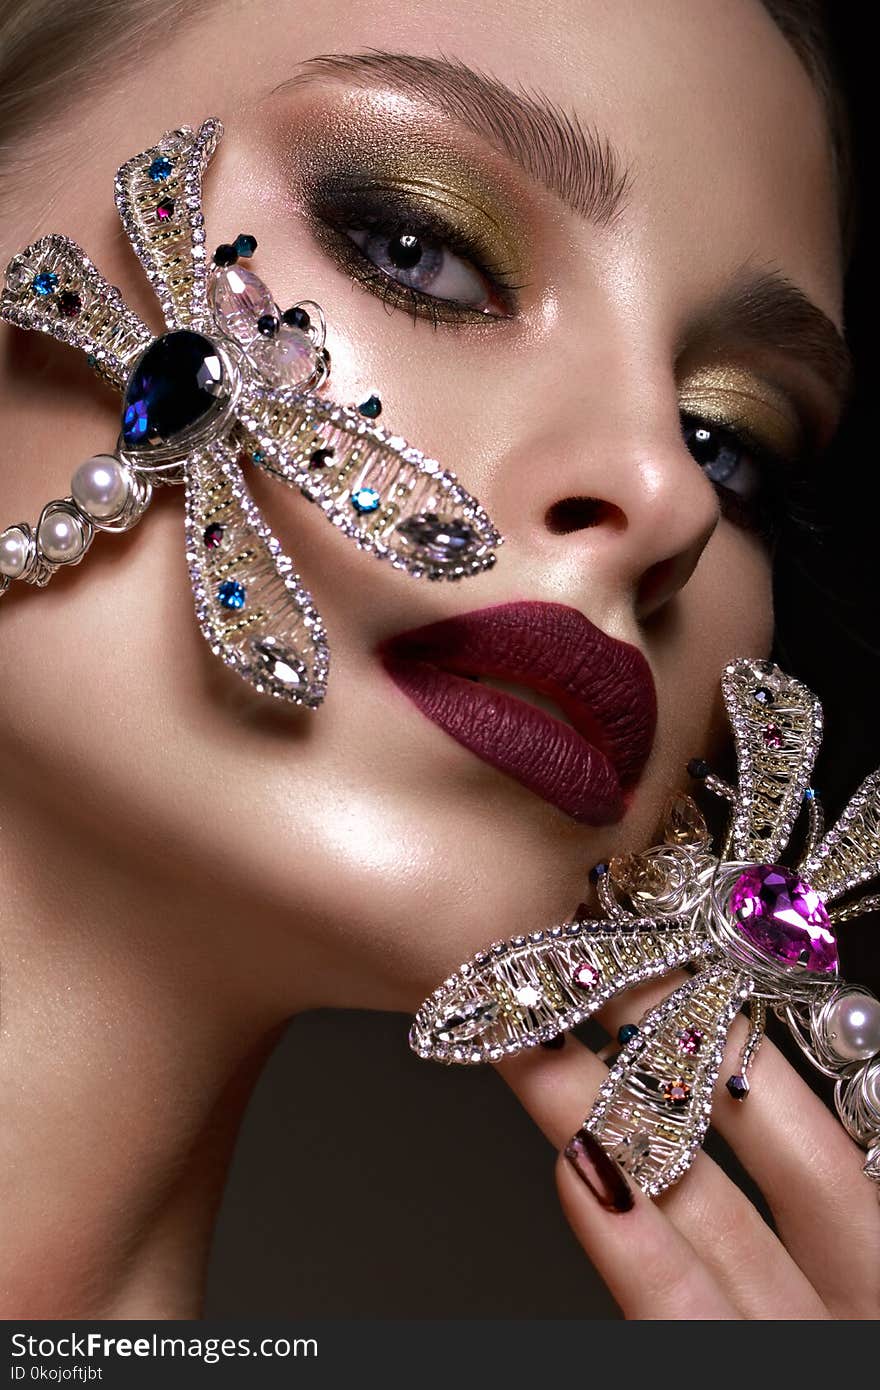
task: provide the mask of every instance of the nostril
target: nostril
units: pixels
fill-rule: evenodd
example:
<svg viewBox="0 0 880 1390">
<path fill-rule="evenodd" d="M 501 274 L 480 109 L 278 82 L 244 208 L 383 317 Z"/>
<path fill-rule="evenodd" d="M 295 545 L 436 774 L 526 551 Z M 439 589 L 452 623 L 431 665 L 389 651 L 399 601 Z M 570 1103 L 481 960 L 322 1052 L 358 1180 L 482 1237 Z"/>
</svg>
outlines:
<svg viewBox="0 0 880 1390">
<path fill-rule="evenodd" d="M 566 534 L 582 529 L 592 528 L 609 520 L 619 523 L 623 519 L 622 514 L 614 505 L 599 499 L 588 497 L 569 497 L 554 503 L 546 512 L 546 525 L 553 534 Z"/>
</svg>

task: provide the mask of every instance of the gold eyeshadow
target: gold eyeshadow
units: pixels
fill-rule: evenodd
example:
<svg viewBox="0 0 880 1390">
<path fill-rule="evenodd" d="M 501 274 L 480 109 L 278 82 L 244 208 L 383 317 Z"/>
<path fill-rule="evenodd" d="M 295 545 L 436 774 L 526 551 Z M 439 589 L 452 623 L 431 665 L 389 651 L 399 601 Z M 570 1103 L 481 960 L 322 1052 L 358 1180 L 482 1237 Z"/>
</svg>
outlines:
<svg viewBox="0 0 880 1390">
<path fill-rule="evenodd" d="M 798 413 L 789 396 L 766 379 L 737 364 L 714 364 L 693 370 L 680 382 L 678 390 L 680 411 L 700 418 L 711 424 L 744 434 L 771 452 L 793 462 L 804 449 L 804 428 Z"/>
<path fill-rule="evenodd" d="M 490 272 L 497 265 L 516 285 L 529 278 L 534 246 L 533 205 L 506 163 L 457 127 L 428 107 L 392 93 L 336 92 L 331 106 L 322 102 L 298 103 L 298 117 L 280 140 L 286 179 L 307 218 L 313 220 L 315 209 L 362 195 L 382 196 L 392 214 L 410 209 L 438 221 L 481 252 Z"/>
</svg>

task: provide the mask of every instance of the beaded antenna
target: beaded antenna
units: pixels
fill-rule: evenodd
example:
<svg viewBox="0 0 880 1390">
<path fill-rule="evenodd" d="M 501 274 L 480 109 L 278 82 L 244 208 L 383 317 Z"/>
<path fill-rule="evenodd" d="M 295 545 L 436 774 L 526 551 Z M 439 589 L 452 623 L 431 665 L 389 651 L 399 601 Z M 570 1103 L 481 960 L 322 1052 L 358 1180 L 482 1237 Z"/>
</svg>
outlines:
<svg viewBox="0 0 880 1390">
<path fill-rule="evenodd" d="M 419 1056 L 448 1063 L 488 1063 L 554 1038 L 592 1015 L 617 993 L 683 966 L 693 975 L 639 1021 L 620 1030 L 621 1049 L 585 1123 L 597 1139 L 645 1191 L 657 1194 L 685 1173 L 705 1137 L 728 1030 L 745 1004 L 752 1020 L 739 1071 L 726 1082 L 733 1100 L 744 1101 L 768 1006 L 787 1022 L 802 1050 L 823 1073 L 836 1079 L 835 1104 L 848 1133 L 868 1151 L 864 1172 L 880 1182 L 880 1000 L 841 981 L 834 925 L 880 906 L 880 896 L 853 898 L 852 893 L 880 872 L 880 771 L 867 778 L 827 835 L 817 794 L 808 784 L 821 737 L 822 709 L 810 691 L 769 662 L 742 659 L 726 667 L 721 685 L 738 755 L 738 786 L 730 787 L 696 759 L 688 770 L 732 804 L 725 844 L 715 853 L 704 819 L 691 797 L 674 798 L 664 828 L 665 844 L 594 869 L 603 915 L 496 942 L 464 963 L 419 1009 L 410 1032 L 410 1045 Z M 780 863 L 802 813 L 805 842 L 790 867 Z"/>
<path fill-rule="evenodd" d="M 116 202 L 123 226 L 159 300 L 167 330 L 156 338 L 74 242 L 59 234 L 42 237 L 13 258 L 6 271 L 0 317 L 19 327 L 45 332 L 82 350 L 94 372 L 123 393 L 122 427 L 115 453 L 93 457 L 75 472 L 70 495 L 45 506 L 35 527 L 19 522 L 0 534 L 0 595 L 17 579 L 43 586 L 62 565 L 78 564 L 97 531 L 126 531 L 142 517 L 156 484 L 183 483 L 186 490 L 186 547 L 199 624 L 214 653 L 258 691 L 315 709 L 325 695 L 329 656 L 325 631 L 313 599 L 246 489 L 245 470 L 252 463 L 299 492 L 360 548 L 418 578 L 457 579 L 489 569 L 502 538 L 479 505 L 446 469 L 376 423 L 382 404 L 375 395 L 354 409 L 317 395 L 330 373 L 323 312 L 308 299 L 281 313 L 265 283 L 239 263 L 257 250 L 255 238 L 243 234 L 207 258 L 200 182 L 222 135 L 221 121 L 210 118 L 195 132 L 187 126 L 165 134 L 156 146 L 124 163 L 116 175 Z"/>
</svg>

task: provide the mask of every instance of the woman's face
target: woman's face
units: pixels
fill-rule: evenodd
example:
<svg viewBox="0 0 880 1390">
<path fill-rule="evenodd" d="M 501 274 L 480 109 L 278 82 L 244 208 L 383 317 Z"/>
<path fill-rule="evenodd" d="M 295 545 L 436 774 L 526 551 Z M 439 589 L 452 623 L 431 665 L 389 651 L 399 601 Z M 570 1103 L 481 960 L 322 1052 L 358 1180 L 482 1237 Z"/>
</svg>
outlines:
<svg viewBox="0 0 880 1390">
<path fill-rule="evenodd" d="M 622 6 L 613 0 L 553 0 L 539 10 L 518 0 L 400 4 L 384 0 L 330 0 L 312 8 L 261 1 L 214 11 L 66 114 L 54 140 L 34 147 L 5 236 L 7 255 L 53 229 L 73 235 L 157 330 L 156 305 L 113 217 L 114 168 L 172 127 L 220 115 L 227 133 L 204 184 L 209 244 L 251 231 L 260 243 L 253 265 L 282 305 L 313 297 L 327 312 L 333 399 L 354 404 L 378 392 L 386 425 L 456 472 L 506 538 L 491 572 L 453 584 L 419 582 L 361 553 L 297 494 L 252 473 L 252 488 L 319 605 L 331 643 L 330 691 L 318 713 L 269 707 L 211 657 L 194 622 L 185 564 L 180 490 L 166 490 L 130 538 L 100 538 L 82 567 L 3 603 L 3 742 L 12 798 L 28 783 L 33 810 L 16 834 L 66 846 L 69 893 L 91 895 L 90 931 L 125 934 L 125 923 L 102 921 L 102 871 L 128 884 L 139 946 L 198 963 L 197 978 L 273 1017 L 312 1004 L 406 1007 L 486 940 L 566 919 L 585 895 L 589 866 L 613 852 L 647 844 L 690 756 L 710 752 L 724 734 L 715 692 L 726 660 L 768 652 L 772 627 L 769 547 L 758 526 L 804 446 L 832 432 L 837 406 L 778 295 L 784 280 L 840 326 L 839 250 L 824 113 L 809 79 L 758 3 L 726 0 Z M 508 602 L 563 605 L 645 657 L 656 689 L 656 728 L 644 770 L 617 812 L 592 805 L 548 754 L 541 767 L 567 794 L 541 794 L 431 721 L 383 668 L 377 647 L 401 631 Z M 59 345 L 6 332 L 3 397 L 7 458 L 2 498 L 7 521 L 35 516 L 82 458 L 114 446 L 119 409 Z M 315 55 L 363 55 L 376 47 L 430 59 L 348 58 L 330 71 Z M 586 684 L 607 680 L 606 662 L 592 656 Z M 533 94 L 500 100 L 481 80 Z"/>
</svg>

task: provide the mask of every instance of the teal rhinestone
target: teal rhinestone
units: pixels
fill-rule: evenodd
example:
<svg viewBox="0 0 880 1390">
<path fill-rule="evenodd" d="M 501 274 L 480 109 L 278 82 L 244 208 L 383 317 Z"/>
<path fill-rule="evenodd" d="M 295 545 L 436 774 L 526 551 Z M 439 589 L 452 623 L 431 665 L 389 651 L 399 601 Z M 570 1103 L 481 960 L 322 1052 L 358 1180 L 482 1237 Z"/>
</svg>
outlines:
<svg viewBox="0 0 880 1390">
<path fill-rule="evenodd" d="M 377 510 L 380 504 L 380 494 L 372 487 L 360 487 L 351 496 L 351 502 L 356 511 L 360 513 L 368 513 Z"/>
</svg>

